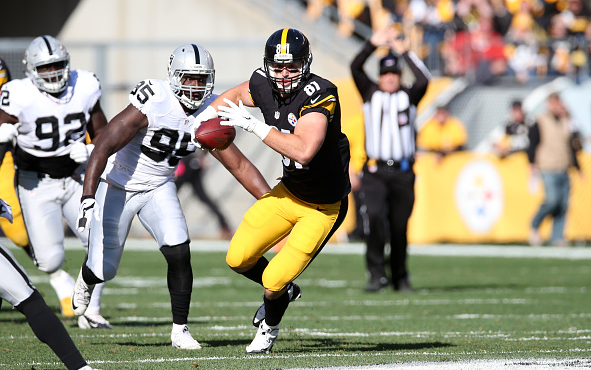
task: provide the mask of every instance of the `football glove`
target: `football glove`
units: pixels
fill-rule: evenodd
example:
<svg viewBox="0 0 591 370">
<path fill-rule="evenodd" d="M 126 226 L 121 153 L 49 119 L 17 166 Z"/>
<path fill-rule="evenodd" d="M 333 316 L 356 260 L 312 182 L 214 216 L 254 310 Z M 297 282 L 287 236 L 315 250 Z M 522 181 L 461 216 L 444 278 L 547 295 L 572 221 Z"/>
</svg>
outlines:
<svg viewBox="0 0 591 370">
<path fill-rule="evenodd" d="M 77 228 L 78 232 L 83 233 L 86 229 L 90 228 L 94 211 L 95 201 L 94 196 L 87 195 L 82 197 L 77 220 Z"/>
<path fill-rule="evenodd" d="M 87 145 L 81 142 L 77 142 L 72 140 L 69 141 L 72 145 L 70 153 L 70 158 L 74 160 L 77 163 L 83 163 L 87 162 L 93 149 L 94 149 L 94 144 L 89 144 Z"/>
<path fill-rule="evenodd" d="M 0 217 L 4 217 L 5 218 L 11 223 L 13 223 L 13 215 L 11 206 L 7 204 L 4 200 L 0 199 Z"/>
<path fill-rule="evenodd" d="M 195 117 L 194 123 L 191 128 L 191 140 L 194 145 L 199 149 L 203 149 L 200 143 L 195 138 L 196 131 L 201 124 L 201 123 L 210 119 L 217 118 L 218 116 L 218 112 L 212 106 L 208 106 L 208 107 Z"/>
<path fill-rule="evenodd" d="M 220 123 L 220 124 L 230 126 L 240 127 L 246 131 L 254 133 L 257 136 L 263 141 L 271 129 L 271 127 L 257 119 L 245 109 L 242 101 L 240 100 L 238 105 L 228 99 L 224 98 L 224 102 L 229 106 L 218 106 L 219 116 L 228 120 Z"/>
<path fill-rule="evenodd" d="M 2 123 L 0 126 L 0 143 L 2 143 L 11 142 L 18 134 L 18 128 L 19 128 L 21 124 L 20 122 L 15 124 L 7 123 Z"/>
</svg>

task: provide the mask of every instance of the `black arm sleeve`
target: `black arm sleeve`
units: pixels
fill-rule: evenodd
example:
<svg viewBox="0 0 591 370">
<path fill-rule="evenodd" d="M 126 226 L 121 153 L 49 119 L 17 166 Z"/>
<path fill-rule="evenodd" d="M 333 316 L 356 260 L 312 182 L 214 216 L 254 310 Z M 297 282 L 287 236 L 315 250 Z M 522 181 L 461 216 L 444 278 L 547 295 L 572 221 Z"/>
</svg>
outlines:
<svg viewBox="0 0 591 370">
<path fill-rule="evenodd" d="M 406 52 L 402 55 L 415 77 L 415 80 L 409 90 L 409 96 L 412 104 L 417 105 L 425 94 L 427 89 L 430 77 L 430 74 L 425 65 L 414 55 L 411 58 L 411 53 Z"/>
<path fill-rule="evenodd" d="M 373 93 L 377 90 L 377 83 L 371 80 L 364 71 L 363 66 L 371 54 L 375 51 L 376 47 L 368 41 L 357 55 L 356 55 L 351 64 L 351 73 L 357 88 L 363 99 L 363 101 L 368 101 Z"/>
<path fill-rule="evenodd" d="M 572 158 L 573 162 L 573 166 L 578 170 L 581 171 L 580 166 L 578 162 L 577 155 L 578 149 L 575 143 L 580 141 L 580 136 L 578 132 L 574 132 L 571 137 L 570 141 L 571 145 L 570 144 Z"/>
<path fill-rule="evenodd" d="M 534 125 L 530 127 L 528 134 L 529 140 L 529 146 L 527 150 L 528 159 L 531 165 L 535 162 L 535 157 L 536 149 L 540 141 L 540 136 L 539 129 L 537 123 L 534 124 Z"/>
</svg>

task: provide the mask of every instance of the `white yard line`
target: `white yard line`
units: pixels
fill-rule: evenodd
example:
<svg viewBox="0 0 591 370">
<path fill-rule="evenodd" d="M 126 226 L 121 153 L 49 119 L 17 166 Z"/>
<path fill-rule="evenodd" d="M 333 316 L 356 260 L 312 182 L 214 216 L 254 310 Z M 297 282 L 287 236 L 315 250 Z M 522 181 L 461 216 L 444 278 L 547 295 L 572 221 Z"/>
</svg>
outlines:
<svg viewBox="0 0 591 370">
<path fill-rule="evenodd" d="M 427 244 L 423 245 L 409 245 L 409 254 L 414 255 L 443 256 L 488 257 L 524 258 L 583 259 L 591 259 L 591 248 L 585 247 L 531 247 L 519 245 L 454 244 Z M 365 244 L 357 242 L 353 243 L 331 243 L 326 246 L 321 253 L 332 254 L 363 254 L 365 250 Z M 205 240 L 195 239 L 191 241 L 191 251 L 226 252 L 230 241 L 220 240 Z M 126 240 L 125 251 L 142 251 L 157 250 L 157 243 L 152 239 L 143 239 L 134 238 Z M 65 249 L 82 249 L 80 242 L 75 238 L 65 238 Z M 0 243 L 10 248 L 18 248 L 8 239 L 0 236 Z"/>
</svg>

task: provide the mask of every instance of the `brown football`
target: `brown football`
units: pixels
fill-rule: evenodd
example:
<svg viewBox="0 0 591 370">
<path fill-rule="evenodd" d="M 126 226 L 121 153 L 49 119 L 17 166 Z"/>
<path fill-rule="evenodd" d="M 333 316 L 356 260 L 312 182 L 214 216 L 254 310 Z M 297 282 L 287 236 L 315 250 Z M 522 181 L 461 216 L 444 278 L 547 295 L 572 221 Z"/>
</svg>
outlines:
<svg viewBox="0 0 591 370">
<path fill-rule="evenodd" d="M 214 118 L 203 122 L 201 124 L 197 129 L 195 133 L 195 139 L 201 144 L 204 149 L 211 150 L 223 150 L 229 147 L 235 138 L 236 134 L 236 129 L 232 126 L 220 125 L 221 118 Z"/>
</svg>

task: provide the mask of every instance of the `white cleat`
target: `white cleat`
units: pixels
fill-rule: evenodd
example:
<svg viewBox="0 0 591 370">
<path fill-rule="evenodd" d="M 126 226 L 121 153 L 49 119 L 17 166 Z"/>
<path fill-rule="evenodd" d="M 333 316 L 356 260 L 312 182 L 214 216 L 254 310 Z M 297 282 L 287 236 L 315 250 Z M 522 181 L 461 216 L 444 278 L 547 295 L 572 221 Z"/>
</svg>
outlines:
<svg viewBox="0 0 591 370">
<path fill-rule="evenodd" d="M 175 325 L 172 330 L 171 335 L 172 344 L 173 348 L 190 350 L 193 349 L 201 349 L 202 347 L 199 342 L 194 339 L 189 332 L 188 326 L 184 325 L 179 328 Z"/>
<path fill-rule="evenodd" d="M 79 316 L 84 314 L 90 302 L 92 290 L 94 289 L 94 285 L 87 285 L 83 279 L 82 274 L 82 270 L 80 270 L 78 277 L 74 286 L 74 291 L 72 297 L 71 303 L 74 314 Z"/>
<path fill-rule="evenodd" d="M 259 328 L 255 337 L 249 346 L 246 347 L 246 353 L 249 354 L 263 353 L 268 354 L 271 350 L 278 336 L 279 332 L 279 325 L 275 326 L 270 326 L 266 324 L 265 319 L 260 322 Z"/>
<path fill-rule="evenodd" d="M 301 297 L 301 289 L 298 284 L 293 283 L 289 283 L 287 287 L 287 292 L 291 303 Z M 266 312 L 264 302 L 257 310 L 253 318 L 252 322 L 253 326 L 258 328 L 260 323 L 265 317 Z"/>
<path fill-rule="evenodd" d="M 111 329 L 112 325 L 103 317 L 99 313 L 98 315 L 88 314 L 84 314 L 78 317 L 78 326 L 82 329 Z"/>
</svg>

